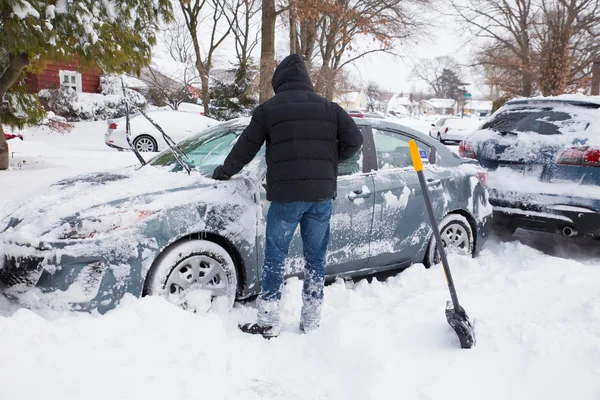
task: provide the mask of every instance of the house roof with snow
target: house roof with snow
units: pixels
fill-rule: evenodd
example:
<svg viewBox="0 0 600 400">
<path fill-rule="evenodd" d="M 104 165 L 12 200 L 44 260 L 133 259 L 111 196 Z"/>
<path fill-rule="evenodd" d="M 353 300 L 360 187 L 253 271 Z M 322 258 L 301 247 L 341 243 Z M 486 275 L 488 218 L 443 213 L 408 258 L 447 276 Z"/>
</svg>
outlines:
<svg viewBox="0 0 600 400">
<path fill-rule="evenodd" d="M 360 94 L 361 93 L 357 91 L 353 91 L 351 92 L 347 92 L 339 94 L 334 100 L 334 102 L 341 103 L 355 103 L 358 98 Z"/>
<path fill-rule="evenodd" d="M 397 94 L 394 94 L 391 99 L 390 99 L 388 104 L 394 106 L 410 106 L 413 104 L 408 96 L 401 96 Z"/>
<path fill-rule="evenodd" d="M 431 98 L 433 99 L 423 100 L 422 99 L 422 103 L 424 103 L 429 106 L 437 109 L 452 108 L 455 106 L 456 102 L 454 99 L 447 99 Z"/>
<path fill-rule="evenodd" d="M 471 110 L 484 110 L 491 111 L 493 106 L 493 105 L 492 101 L 482 100 L 470 100 L 465 103 L 465 108 Z"/>
</svg>

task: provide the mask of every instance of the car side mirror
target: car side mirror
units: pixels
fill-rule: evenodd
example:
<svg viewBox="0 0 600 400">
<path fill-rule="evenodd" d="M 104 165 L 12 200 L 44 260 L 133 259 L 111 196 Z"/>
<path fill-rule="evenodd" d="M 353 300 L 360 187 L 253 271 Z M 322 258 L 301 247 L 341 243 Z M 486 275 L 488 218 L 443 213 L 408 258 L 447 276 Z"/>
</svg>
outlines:
<svg viewBox="0 0 600 400">
<path fill-rule="evenodd" d="M 435 124 L 432 123 L 431 126 L 434 127 L 435 127 Z"/>
</svg>

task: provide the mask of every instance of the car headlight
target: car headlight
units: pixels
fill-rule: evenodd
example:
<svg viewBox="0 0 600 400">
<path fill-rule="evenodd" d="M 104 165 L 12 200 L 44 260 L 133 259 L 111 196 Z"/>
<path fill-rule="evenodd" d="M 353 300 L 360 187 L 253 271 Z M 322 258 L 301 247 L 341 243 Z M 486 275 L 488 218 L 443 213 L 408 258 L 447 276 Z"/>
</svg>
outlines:
<svg viewBox="0 0 600 400">
<path fill-rule="evenodd" d="M 58 238 L 62 240 L 75 239 L 92 239 L 99 235 L 119 230 L 124 230 L 129 229 L 139 224 L 139 222 L 152 216 L 160 212 L 157 210 L 147 211 L 133 210 L 127 210 L 123 211 L 117 211 L 109 214 L 88 216 L 76 216 L 66 219 L 64 224 L 59 228 L 60 232 Z"/>
</svg>

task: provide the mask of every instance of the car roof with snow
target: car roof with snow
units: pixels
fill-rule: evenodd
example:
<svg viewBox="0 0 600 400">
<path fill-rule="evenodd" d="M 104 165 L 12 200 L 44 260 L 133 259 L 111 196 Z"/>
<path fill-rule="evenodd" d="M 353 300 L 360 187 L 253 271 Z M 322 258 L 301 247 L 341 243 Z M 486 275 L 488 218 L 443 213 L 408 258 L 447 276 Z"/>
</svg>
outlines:
<svg viewBox="0 0 600 400">
<path fill-rule="evenodd" d="M 504 105 L 524 105 L 529 104 L 552 103 L 562 103 L 585 106 L 587 105 L 598 106 L 593 108 L 600 108 L 600 96 L 594 96 L 580 95 L 574 94 L 576 95 L 543 96 L 539 96 L 526 98 L 518 98 L 507 101 Z"/>
</svg>

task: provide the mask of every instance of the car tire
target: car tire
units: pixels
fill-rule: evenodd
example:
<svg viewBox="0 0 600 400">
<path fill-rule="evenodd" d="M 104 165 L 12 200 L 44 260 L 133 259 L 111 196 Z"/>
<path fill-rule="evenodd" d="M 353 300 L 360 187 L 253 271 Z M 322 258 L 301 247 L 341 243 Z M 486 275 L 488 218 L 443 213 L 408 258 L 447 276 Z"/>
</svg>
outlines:
<svg viewBox="0 0 600 400">
<path fill-rule="evenodd" d="M 228 252 L 216 243 L 205 240 L 194 239 L 178 242 L 165 249 L 154 262 L 147 276 L 144 289 L 144 295 L 161 296 L 185 309 L 196 311 L 196 307 L 190 302 L 190 293 L 199 292 L 203 289 L 212 292 L 209 303 L 214 304 L 216 298 L 221 298 L 227 309 L 232 309 L 236 297 L 237 287 L 237 273 L 234 262 Z"/>
<path fill-rule="evenodd" d="M 440 143 L 445 144 L 445 142 L 442 138 L 441 133 L 438 132 L 437 137 L 437 139 Z"/>
<path fill-rule="evenodd" d="M 141 135 L 136 137 L 133 142 L 133 146 L 140 152 L 158 152 L 158 146 L 155 139 L 150 136 L 146 135 Z"/>
<path fill-rule="evenodd" d="M 465 217 L 459 214 L 449 214 L 439 223 L 440 233 L 444 243 L 444 247 L 448 253 L 457 253 L 469 256 L 473 256 L 474 248 L 474 236 L 471 226 Z M 440 262 L 439 254 L 437 250 L 436 241 L 432 233 L 424 260 L 424 264 L 428 268 Z M 445 240 L 450 240 L 452 243 L 450 250 Z"/>
</svg>

